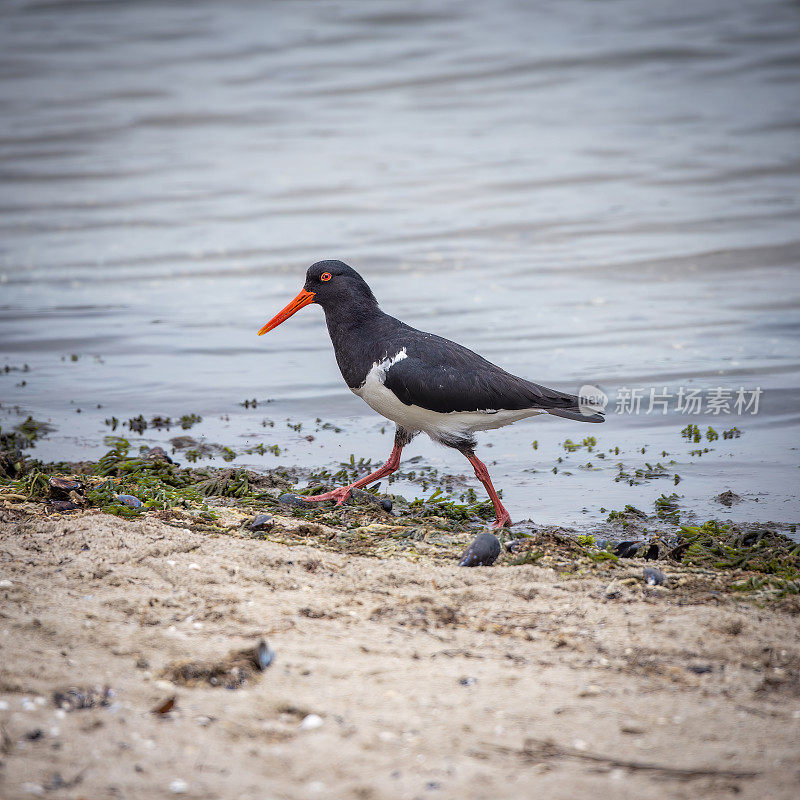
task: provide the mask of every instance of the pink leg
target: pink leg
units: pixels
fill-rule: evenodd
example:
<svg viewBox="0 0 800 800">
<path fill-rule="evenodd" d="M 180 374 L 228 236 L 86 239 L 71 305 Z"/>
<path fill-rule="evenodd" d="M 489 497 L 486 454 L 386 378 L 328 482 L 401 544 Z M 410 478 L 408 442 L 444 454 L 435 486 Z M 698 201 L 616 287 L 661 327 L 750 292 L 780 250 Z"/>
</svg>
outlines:
<svg viewBox="0 0 800 800">
<path fill-rule="evenodd" d="M 336 505 L 343 505 L 350 496 L 353 489 L 357 489 L 374 482 L 396 471 L 399 467 L 403 446 L 396 437 L 393 449 L 386 463 L 376 471 L 347 486 L 338 488 L 323 494 L 303 497 L 303 501 L 315 502 L 331 500 L 336 500 Z"/>
<path fill-rule="evenodd" d="M 508 512 L 502 504 L 498 495 L 494 488 L 489 475 L 487 467 L 472 453 L 463 453 L 473 466 L 476 476 L 482 483 L 486 489 L 493 503 L 496 514 L 496 520 L 489 526 L 493 528 L 510 527 L 512 524 L 510 516 Z"/>
</svg>

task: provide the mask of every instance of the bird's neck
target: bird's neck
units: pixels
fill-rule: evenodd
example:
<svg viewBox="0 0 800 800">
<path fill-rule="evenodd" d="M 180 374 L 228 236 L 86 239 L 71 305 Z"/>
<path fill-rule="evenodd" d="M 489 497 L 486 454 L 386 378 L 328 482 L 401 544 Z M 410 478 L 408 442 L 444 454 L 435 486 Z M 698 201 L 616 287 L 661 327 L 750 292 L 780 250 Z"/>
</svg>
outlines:
<svg viewBox="0 0 800 800">
<path fill-rule="evenodd" d="M 376 303 L 358 303 L 324 310 L 329 333 L 333 346 L 337 362 L 343 377 L 350 388 L 356 388 L 364 382 L 368 371 L 374 363 L 385 357 L 386 341 L 390 332 L 392 318 L 385 314 Z"/>
</svg>

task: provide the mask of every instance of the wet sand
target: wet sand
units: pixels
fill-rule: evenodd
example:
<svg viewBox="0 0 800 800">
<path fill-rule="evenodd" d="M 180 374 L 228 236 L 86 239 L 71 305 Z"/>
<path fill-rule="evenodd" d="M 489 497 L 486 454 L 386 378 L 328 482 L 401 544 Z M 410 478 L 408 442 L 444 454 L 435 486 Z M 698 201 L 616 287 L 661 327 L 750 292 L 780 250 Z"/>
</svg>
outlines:
<svg viewBox="0 0 800 800">
<path fill-rule="evenodd" d="M 232 521 L 228 535 L 190 530 L 180 518 L 124 520 L 97 512 L 50 520 L 22 506 L 0 510 L 0 734 L 0 794 L 10 800 L 44 792 L 53 797 L 311 798 L 532 797 L 572 798 L 600 792 L 615 797 L 791 798 L 797 795 L 800 678 L 796 596 L 765 605 L 720 590 L 711 575 L 687 582 L 667 566 L 672 588 L 645 586 L 640 577 L 645 562 L 631 560 L 622 572 L 602 563 L 576 572 L 558 564 L 465 569 L 431 553 L 379 558 L 350 555 L 333 549 L 244 538 Z M 168 682 L 163 671 L 188 659 L 213 664 L 266 637 L 278 656 L 267 670 L 236 690 Z M 96 686 L 113 690 L 106 706 L 66 712 L 53 707 L 53 691 Z M 296 532 L 307 522 L 277 517 L 277 528 Z M 175 709 L 163 715 L 151 711 L 175 694 Z"/>
</svg>

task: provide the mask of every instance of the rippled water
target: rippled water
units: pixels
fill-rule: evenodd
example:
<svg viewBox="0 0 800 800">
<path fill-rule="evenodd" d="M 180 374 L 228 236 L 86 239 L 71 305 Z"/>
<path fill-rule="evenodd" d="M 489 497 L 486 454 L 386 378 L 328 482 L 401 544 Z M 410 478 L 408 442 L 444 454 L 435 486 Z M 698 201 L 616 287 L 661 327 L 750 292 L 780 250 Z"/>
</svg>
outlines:
<svg viewBox="0 0 800 800">
<path fill-rule="evenodd" d="M 332 465 L 352 453 L 378 460 L 389 451 L 390 431 L 340 380 L 319 308 L 308 308 L 265 338 L 254 332 L 298 291 L 310 262 L 339 257 L 363 272 L 385 309 L 418 327 L 456 339 L 516 373 L 569 390 L 595 383 L 611 395 L 610 417 L 602 428 L 548 418 L 484 434 L 484 455 L 514 517 L 577 523 L 629 502 L 649 510 L 658 494 L 678 491 L 683 508 L 735 518 L 798 520 L 800 236 L 800 4 L 793 2 L 701 0 L 686 8 L 669 2 L 383 2 L 198 3 L 8 2 L 0 10 L 0 359 L 13 370 L 0 376 L 3 427 L 29 414 L 50 419 L 57 429 L 37 450 L 46 458 L 95 457 L 103 452 L 104 418 L 199 413 L 205 418 L 190 434 L 235 447 L 239 464 Z M 683 388 L 763 388 L 758 415 L 722 417 L 649 414 L 613 414 L 624 388 Z M 450 472 L 470 471 L 460 456 L 417 438 L 406 453 Z M 688 422 L 744 431 L 740 439 L 686 444 L 678 432 Z M 670 459 L 669 476 L 632 487 L 615 475 Z M 566 455 L 560 443 L 590 435 L 622 453 Z M 746 499 L 729 510 L 716 505 L 712 496 L 729 487 Z M 280 458 L 242 453 L 260 441 L 282 447 Z M 177 433 L 147 430 L 142 441 L 163 441 Z M 317 429 L 316 417 L 340 426 L 343 434 Z"/>
</svg>

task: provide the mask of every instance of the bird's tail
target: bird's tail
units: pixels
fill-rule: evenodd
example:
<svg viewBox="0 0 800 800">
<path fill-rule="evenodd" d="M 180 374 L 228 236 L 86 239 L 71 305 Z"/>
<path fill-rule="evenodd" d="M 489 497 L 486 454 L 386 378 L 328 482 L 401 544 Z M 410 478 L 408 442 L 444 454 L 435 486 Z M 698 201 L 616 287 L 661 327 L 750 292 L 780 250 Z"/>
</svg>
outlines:
<svg viewBox="0 0 800 800">
<path fill-rule="evenodd" d="M 605 421 L 604 414 L 601 412 L 587 414 L 578 409 L 547 409 L 547 413 L 557 416 L 577 421 L 595 423 L 601 423 Z"/>
</svg>

